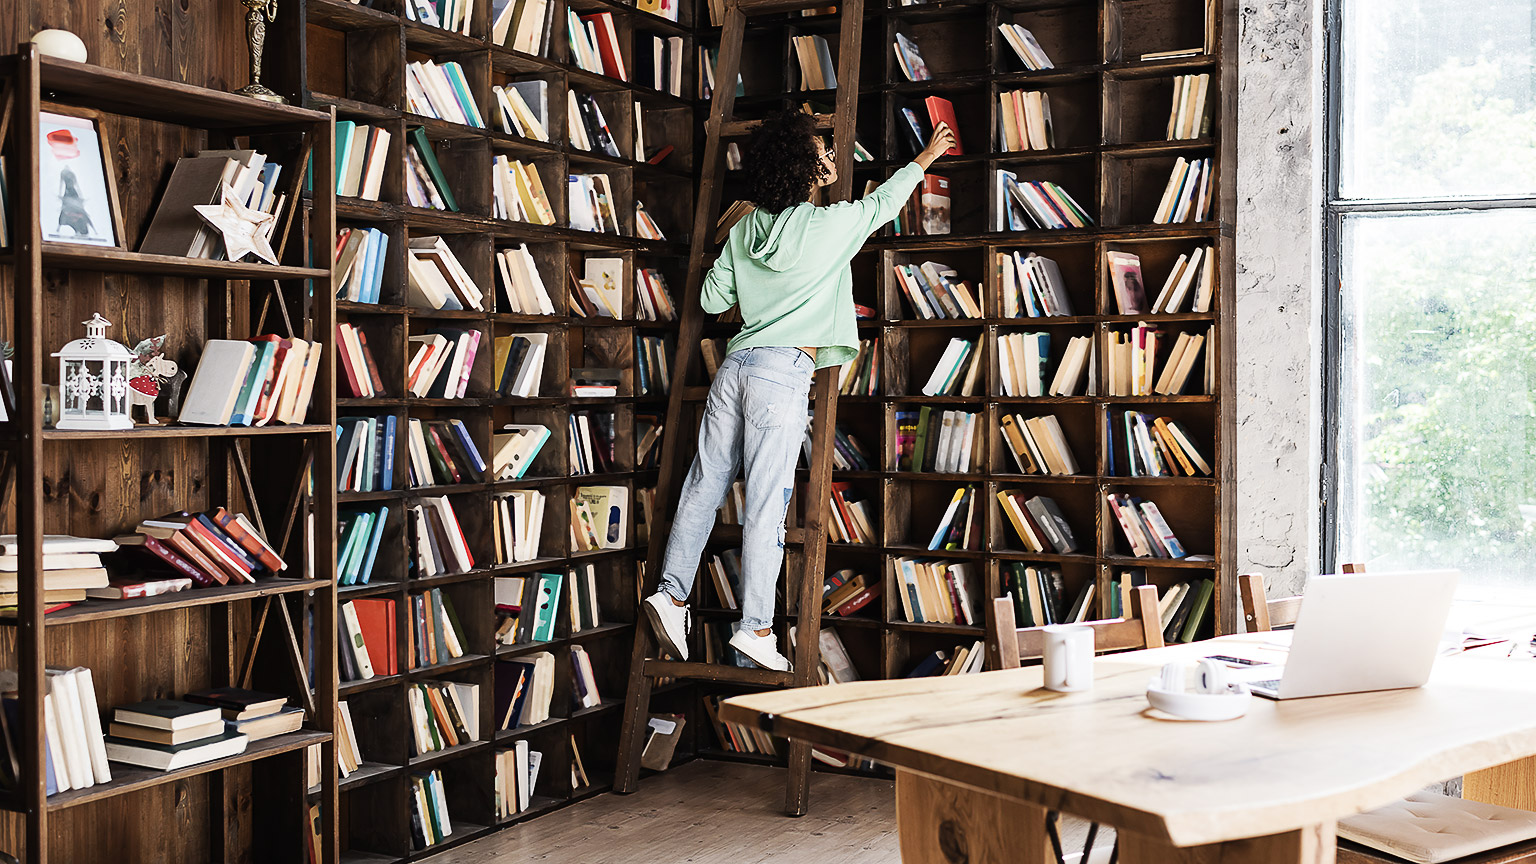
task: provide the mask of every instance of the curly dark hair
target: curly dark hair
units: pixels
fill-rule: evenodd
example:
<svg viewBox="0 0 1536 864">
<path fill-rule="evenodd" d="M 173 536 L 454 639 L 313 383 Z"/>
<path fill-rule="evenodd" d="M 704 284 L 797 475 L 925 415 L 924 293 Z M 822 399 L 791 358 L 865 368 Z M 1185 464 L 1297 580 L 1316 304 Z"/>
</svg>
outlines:
<svg viewBox="0 0 1536 864">
<path fill-rule="evenodd" d="M 761 210 L 775 214 L 808 200 L 814 182 L 826 172 L 818 153 L 814 119 L 802 111 L 786 110 L 765 119 L 754 127 L 743 162 L 752 202 Z"/>
</svg>

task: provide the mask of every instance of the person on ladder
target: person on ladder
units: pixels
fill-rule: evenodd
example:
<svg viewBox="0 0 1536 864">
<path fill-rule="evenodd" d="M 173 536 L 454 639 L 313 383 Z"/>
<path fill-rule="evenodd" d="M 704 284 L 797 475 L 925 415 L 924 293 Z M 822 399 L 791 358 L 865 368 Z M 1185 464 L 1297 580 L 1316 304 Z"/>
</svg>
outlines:
<svg viewBox="0 0 1536 864">
<path fill-rule="evenodd" d="M 835 154 L 824 146 L 811 115 L 790 109 L 755 126 L 744 161 L 753 211 L 736 222 L 702 286 L 701 306 L 713 315 L 739 304 L 743 328 L 730 342 L 710 389 L 699 431 L 697 452 L 682 487 L 667 546 L 659 589 L 642 604 L 656 638 L 668 654 L 687 661 L 691 617 L 687 605 L 704 547 L 739 466 L 746 469 L 739 599 L 742 618 L 729 644 L 760 667 L 789 672 L 791 663 L 778 649 L 772 631 L 777 584 L 783 561 L 784 525 L 806 423 L 809 389 L 816 369 L 844 364 L 855 357 L 858 346 L 850 262 L 872 233 L 895 218 L 932 163 L 956 143 L 951 129 L 940 123 L 926 149 L 861 200 L 820 206 L 809 203 L 815 188 L 836 182 Z"/>
</svg>

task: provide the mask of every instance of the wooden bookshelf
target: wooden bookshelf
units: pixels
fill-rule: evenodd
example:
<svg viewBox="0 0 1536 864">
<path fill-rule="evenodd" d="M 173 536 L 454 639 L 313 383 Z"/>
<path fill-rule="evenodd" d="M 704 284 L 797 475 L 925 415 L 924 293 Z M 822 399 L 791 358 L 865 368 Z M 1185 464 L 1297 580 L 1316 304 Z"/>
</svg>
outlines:
<svg viewBox="0 0 1536 864">
<path fill-rule="evenodd" d="M 634 354 L 637 337 L 675 335 L 676 322 L 641 320 L 635 284 L 640 267 L 660 270 L 675 301 L 681 299 L 695 186 L 692 10 L 685 5 L 676 23 L 611 0 L 557 0 L 545 54 L 523 54 L 490 41 L 489 3 L 477 3 L 468 37 L 408 20 L 398 0 L 377 0 L 371 8 L 340 0 L 302 0 L 268 48 L 281 89 L 313 108 L 334 108 L 338 119 L 382 127 L 393 134 L 379 201 L 338 198 L 338 227 L 376 228 L 390 237 L 379 304 L 338 302 L 338 318 L 362 329 L 381 370 L 385 390 L 376 398 L 339 398 L 339 416 L 397 417 L 396 467 L 391 490 L 340 493 L 340 510 L 391 508 L 370 584 L 340 587 L 338 599 L 395 599 L 399 674 L 341 683 L 367 765 L 341 782 L 338 846 L 342 861 L 410 861 L 567 805 L 611 787 L 630 644 L 638 608 L 638 571 L 647 547 L 632 517 L 628 547 L 591 553 L 574 550 L 568 526 L 568 501 L 579 485 L 621 485 L 629 490 L 632 514 L 640 512 L 634 492 L 655 485 L 655 469 L 636 469 L 636 416 L 665 414 L 665 392 L 641 392 Z M 410 418 L 461 420 L 489 464 L 494 433 L 507 423 L 541 423 L 553 433 L 523 480 L 409 487 L 404 431 Z M 497 644 L 494 578 L 564 572 L 590 563 L 595 566 L 601 626 L 571 633 L 564 595 L 553 641 L 509 646 Z M 612 12 L 630 80 L 639 77 L 640 38 L 680 36 L 684 40 L 682 97 L 582 70 L 572 61 L 564 27 L 567 7 L 579 13 Z M 406 687 L 427 679 L 479 684 L 481 741 L 411 757 Z M 437 311 L 411 307 L 406 299 L 405 250 L 410 237 L 441 235 L 487 297 L 485 311 Z M 465 398 L 416 398 L 404 388 L 414 336 L 438 327 L 479 330 L 481 340 Z M 477 565 L 469 572 L 422 578 L 410 569 L 409 535 L 401 512 L 424 496 L 448 496 Z M 459 62 L 489 128 L 473 128 L 410 114 L 406 109 L 406 63 L 427 59 Z M 542 650 L 557 658 L 550 721 L 503 731 L 493 711 L 498 663 Z M 464 626 L 465 656 L 425 669 L 407 669 L 408 597 L 427 589 L 442 589 Z M 545 520 L 537 560 L 513 564 L 493 564 L 494 494 L 533 488 L 545 493 Z M 500 155 L 534 164 L 548 192 L 556 226 L 495 219 L 492 162 Z M 494 337 L 536 331 L 550 338 L 537 397 L 499 397 L 494 386 Z M 581 318 L 569 309 L 567 268 L 580 274 L 588 256 L 622 258 L 624 303 L 618 318 Z M 405 133 L 418 126 L 426 131 L 461 210 L 452 212 L 410 206 L 406 194 Z M 556 309 L 552 316 L 519 314 L 506 310 L 494 253 L 526 242 Z M 531 807 L 497 821 L 494 797 L 495 757 L 521 738 L 544 755 Z M 537 79 L 547 83 L 549 143 L 502 133 L 491 86 Z M 454 830 L 442 843 L 416 850 L 410 833 L 410 775 L 433 768 L 442 771 Z M 568 228 L 566 175 L 605 172 L 615 193 L 621 233 L 596 233 Z M 613 414 L 614 471 L 577 476 L 569 451 L 568 418 L 580 410 Z M 566 104 L 568 91 L 591 95 L 603 113 L 623 158 L 577 149 L 567 142 Z M 624 370 L 617 397 L 577 399 L 568 395 L 572 368 L 613 366 Z M 604 702 L 590 709 L 573 709 L 570 647 L 579 644 L 590 653 Z M 647 150 L 669 143 L 674 151 L 657 165 L 634 158 L 634 103 L 641 104 Z M 635 201 L 642 201 L 668 239 L 639 239 L 633 223 Z M 577 787 L 570 781 L 570 739 L 575 738 L 591 783 Z"/>
<path fill-rule="evenodd" d="M 923 97 L 940 96 L 954 103 L 964 155 L 942 157 L 929 172 L 951 179 L 951 234 L 900 236 L 885 227 L 853 261 L 855 301 L 876 310 L 874 319 L 859 322 L 860 339 L 880 338 L 880 395 L 841 397 L 837 424 L 865 445 L 874 470 L 833 472 L 873 505 L 877 536 L 871 544 L 828 543 L 826 572 L 849 567 L 883 580 L 884 596 L 851 617 L 826 616 L 821 627 L 836 629 L 862 678 L 903 677 L 922 656 L 982 639 L 984 628 L 905 621 L 894 560 L 906 556 L 970 563 L 978 575 L 972 599 L 979 616 L 1004 589 L 1004 569 L 1017 560 L 1061 567 L 1070 598 L 1087 580 L 1096 584 L 1096 615 L 1108 616 L 1108 584 L 1127 568 L 1142 567 L 1159 590 L 1184 580 L 1215 579 L 1214 630 L 1232 633 L 1238 620 L 1232 523 L 1235 446 L 1234 295 L 1236 5 L 1213 1 L 1214 45 L 1194 56 L 1143 61 L 1140 54 L 1203 46 L 1205 7 L 1201 0 L 965 0 L 908 5 L 889 0 L 866 20 L 861 59 L 866 70 L 856 121 L 858 137 L 874 158 L 854 165 L 856 195 L 908 162 L 893 113 L 906 100 L 923 116 Z M 1214 389 L 1175 396 L 1010 397 L 1001 394 L 998 335 L 1026 331 L 1050 333 L 1053 372 L 1069 336 L 1093 336 L 1099 394 L 1105 393 L 1105 337 L 1142 320 L 1176 333 L 1213 328 Z M 831 105 L 831 91 L 798 92 L 799 65 L 789 46 L 793 35 L 836 33 L 836 15 L 786 15 L 749 22 L 736 114 L 746 119 L 807 102 Z M 1106 422 L 1125 409 L 1172 417 L 1191 430 L 1213 469 L 1211 477 L 1118 477 L 1106 456 Z M 1118 315 L 1104 253 L 1116 249 L 1140 254 L 1150 303 L 1176 257 L 1200 244 L 1216 247 L 1217 285 L 1209 313 Z M 898 470 L 896 413 L 926 406 L 980 413 L 977 434 L 988 436 L 981 464 L 963 475 Z M 1061 184 L 1095 220 L 1088 229 L 995 231 L 994 170 Z M 994 252 L 1032 250 L 1059 262 L 1076 314 L 1070 317 L 1002 318 Z M 985 295 L 985 319 L 922 320 L 908 304 L 891 267 L 928 260 L 948 264 Z M 998 429 L 1000 416 L 1058 414 L 1082 472 L 1068 476 L 1020 475 Z M 1080 553 L 1067 555 L 1023 553 L 994 496 L 1002 488 L 1055 498 L 1078 537 Z M 1106 492 L 1126 492 L 1156 502 L 1189 552 L 1212 560 L 1133 557 L 1104 499 Z M 1213 159 L 1215 182 L 1211 218 L 1199 223 L 1151 224 L 1171 166 L 1178 156 Z M 1056 147 L 1004 153 L 997 128 L 999 91 L 1040 89 L 1050 93 Z M 982 340 L 984 367 L 975 397 L 921 396 L 921 388 L 952 335 Z M 763 762 L 761 756 L 723 751 L 697 697 L 739 691 L 718 683 L 670 691 L 653 698 L 652 710 L 687 714 L 689 726 L 678 751 Z M 984 493 L 983 547 L 975 551 L 926 551 L 926 545 L 955 489 L 968 483 Z M 1164 141 L 1175 74 L 1211 74 L 1212 132 L 1195 140 Z M 996 27 L 1012 21 L 1032 30 L 1057 68 L 1027 72 Z M 909 83 L 898 67 L 892 45 L 898 31 L 916 42 L 934 80 Z M 737 613 L 720 609 L 707 572 L 701 571 L 695 602 L 699 628 Z M 709 551 L 740 546 L 739 527 L 717 526 Z M 701 411 L 707 383 L 697 361 L 687 397 Z M 727 173 L 724 201 L 747 196 L 740 171 Z M 718 44 L 701 6 L 700 45 Z M 729 337 L 735 325 L 707 324 L 705 337 Z M 781 630 L 797 617 L 781 600 Z"/>
<path fill-rule="evenodd" d="M 303 751 L 316 746 L 330 760 L 335 701 L 335 551 L 329 530 L 309 537 L 307 525 L 334 522 L 335 495 L 323 487 L 310 497 L 295 497 L 311 453 L 314 472 L 334 472 L 330 268 L 307 261 L 308 233 L 329 234 L 333 220 L 333 196 L 315 196 L 304 219 L 289 223 L 280 266 L 133 253 L 177 159 L 201 149 L 250 146 L 285 167 L 283 191 L 295 194 L 304 152 L 315 154 L 322 189 L 330 181 L 332 114 L 42 56 L 27 42 L 15 54 L 0 57 L 0 80 L 10 97 L 4 122 L 13 245 L 0 260 L 3 338 L 13 343 L 18 414 L 0 425 L 0 529 L 20 538 L 17 616 L 0 621 L 0 661 L 19 675 L 20 724 L 10 726 L 22 777 L 17 792 L 0 799 L 0 846 L 28 862 L 92 860 L 109 846 L 118 860 L 302 860 L 308 839 Z M 44 428 L 40 410 L 44 383 L 57 384 L 59 363 L 49 354 L 81 334 L 79 323 L 98 311 L 114 323 L 106 336 L 123 344 L 168 333 L 167 352 L 190 374 L 207 338 L 241 339 L 278 331 L 325 345 L 306 423 L 259 428 L 183 426 L 161 415 L 160 424 L 107 433 Z M 239 755 L 165 773 L 113 763 L 111 782 L 45 796 L 44 667 L 90 667 L 100 709 L 240 682 L 245 668 L 252 669 L 251 687 L 287 696 L 291 705 L 312 706 L 300 731 L 254 741 Z M 127 601 L 88 601 L 43 615 L 42 534 L 109 537 L 131 532 L 138 521 L 181 510 L 204 511 L 220 506 L 249 515 L 290 564 L 282 577 Z M 45 102 L 100 111 L 100 135 L 113 146 L 123 225 L 122 249 L 44 242 L 38 203 L 57 191 L 38 188 L 39 113 Z M 315 794 L 333 802 L 337 783 L 326 777 Z M 315 630 L 286 625 L 313 617 Z M 334 815 L 321 826 L 332 837 Z"/>
</svg>

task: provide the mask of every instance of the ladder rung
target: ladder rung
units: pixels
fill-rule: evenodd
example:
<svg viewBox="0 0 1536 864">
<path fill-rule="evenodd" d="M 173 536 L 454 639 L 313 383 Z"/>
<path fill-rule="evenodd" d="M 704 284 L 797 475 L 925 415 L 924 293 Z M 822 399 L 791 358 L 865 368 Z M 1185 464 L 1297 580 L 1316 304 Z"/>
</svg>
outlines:
<svg viewBox="0 0 1536 864">
<path fill-rule="evenodd" d="M 721 128 L 721 138 L 739 138 L 748 136 L 759 120 L 751 119 L 736 119 L 723 122 Z M 832 130 L 834 115 L 826 114 L 814 114 L 815 128 L 822 131 Z"/>
<path fill-rule="evenodd" d="M 796 682 L 792 672 L 779 672 L 755 667 L 747 668 L 728 665 L 648 659 L 644 663 L 644 674 L 649 677 L 663 677 L 773 686 L 791 686 Z"/>
<path fill-rule="evenodd" d="M 798 11 L 830 5 L 824 0 L 738 0 L 738 6 L 746 17 L 784 12 Z"/>
</svg>

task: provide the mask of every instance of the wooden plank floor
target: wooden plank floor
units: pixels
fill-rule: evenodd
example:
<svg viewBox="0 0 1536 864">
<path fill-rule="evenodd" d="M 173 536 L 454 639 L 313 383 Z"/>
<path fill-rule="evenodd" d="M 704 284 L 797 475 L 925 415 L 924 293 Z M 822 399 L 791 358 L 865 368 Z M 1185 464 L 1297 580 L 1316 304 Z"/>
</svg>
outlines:
<svg viewBox="0 0 1536 864">
<path fill-rule="evenodd" d="M 644 862 L 686 862 L 690 864 L 759 864 L 763 862 L 813 861 L 817 864 L 895 864 L 899 858 L 894 812 L 894 782 L 884 780 L 813 772 L 810 814 L 799 818 L 785 817 L 781 810 L 784 788 L 784 769 L 699 759 L 645 780 L 634 795 L 605 794 L 430 858 L 431 864 L 509 864 L 536 861 L 540 864 L 640 864 Z"/>
</svg>

